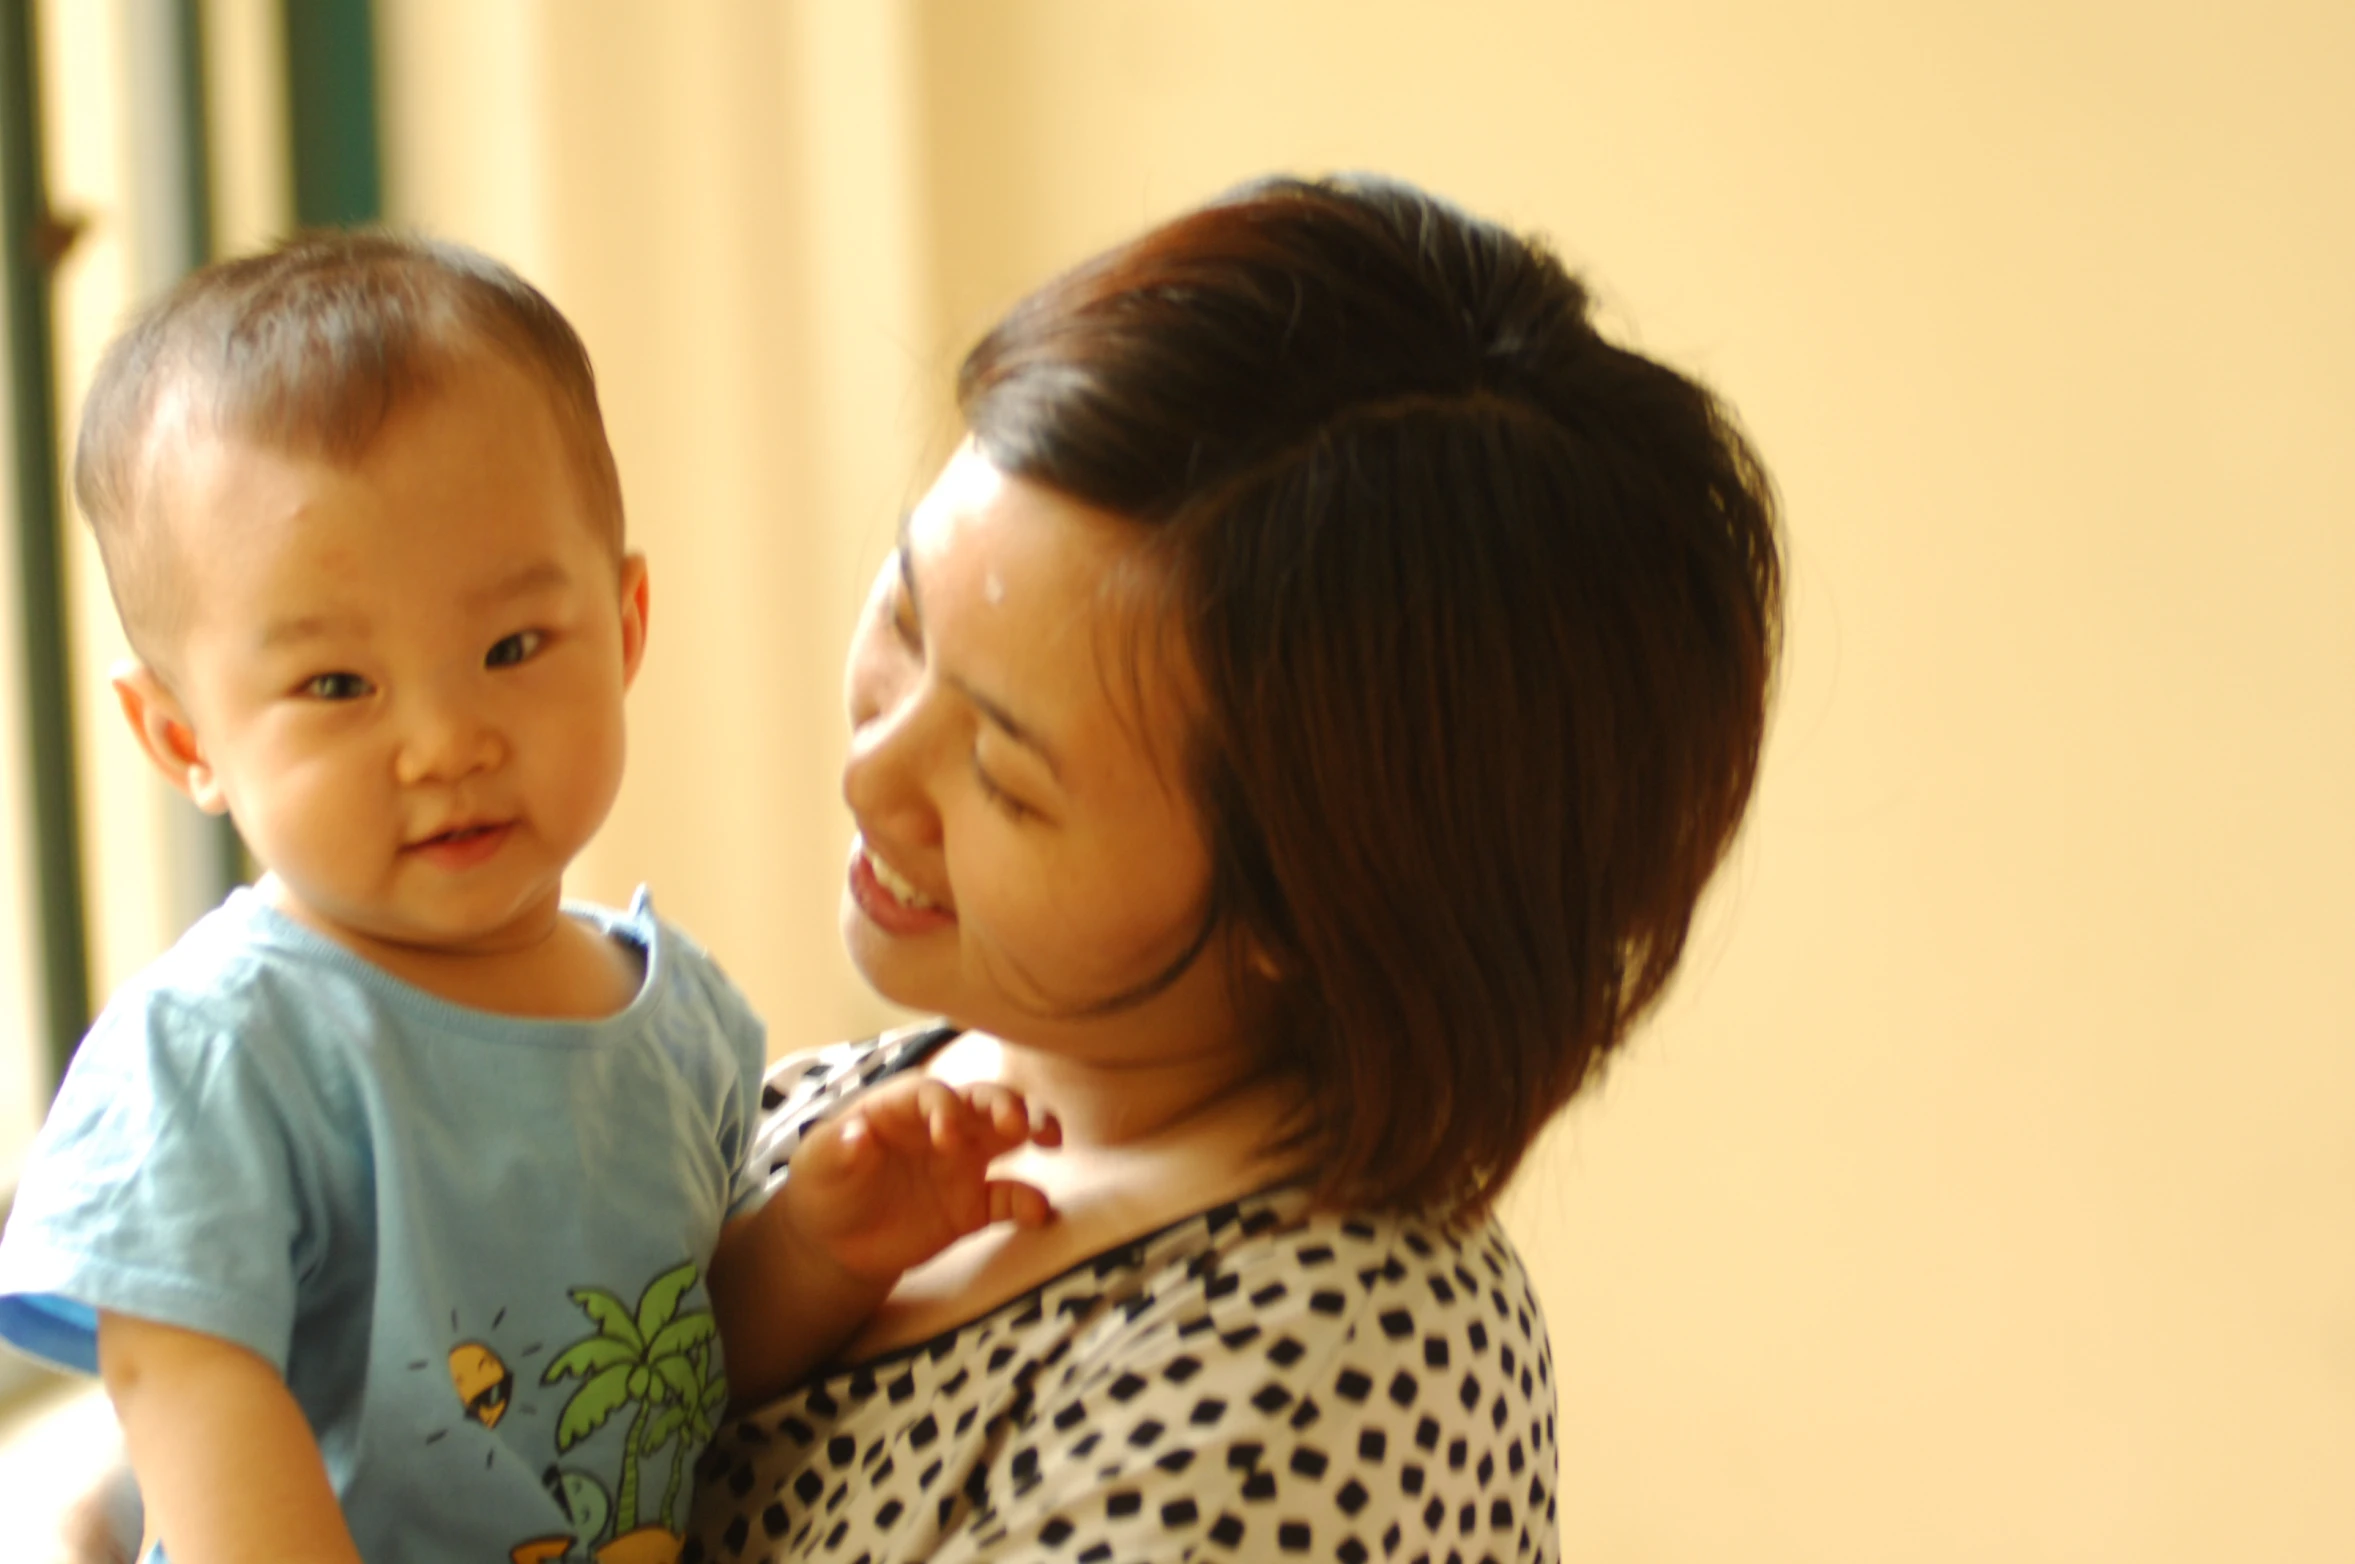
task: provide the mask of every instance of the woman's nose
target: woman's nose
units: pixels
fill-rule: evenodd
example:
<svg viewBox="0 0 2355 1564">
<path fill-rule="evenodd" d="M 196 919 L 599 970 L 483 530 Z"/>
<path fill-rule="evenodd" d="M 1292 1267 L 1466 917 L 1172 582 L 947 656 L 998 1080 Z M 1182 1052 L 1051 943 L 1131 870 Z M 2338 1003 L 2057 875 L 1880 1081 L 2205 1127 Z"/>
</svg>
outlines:
<svg viewBox="0 0 2355 1564">
<path fill-rule="evenodd" d="M 913 689 L 901 688 L 896 699 L 853 703 L 854 721 L 843 777 L 843 795 L 863 830 L 903 845 L 927 845 L 940 837 L 938 818 L 926 781 L 934 742 L 924 703 Z"/>
<path fill-rule="evenodd" d="M 421 694 L 411 697 L 402 727 L 396 761 L 396 779 L 404 786 L 456 780 L 500 765 L 506 757 L 506 742 L 496 722 L 473 702 L 460 696 Z"/>
</svg>

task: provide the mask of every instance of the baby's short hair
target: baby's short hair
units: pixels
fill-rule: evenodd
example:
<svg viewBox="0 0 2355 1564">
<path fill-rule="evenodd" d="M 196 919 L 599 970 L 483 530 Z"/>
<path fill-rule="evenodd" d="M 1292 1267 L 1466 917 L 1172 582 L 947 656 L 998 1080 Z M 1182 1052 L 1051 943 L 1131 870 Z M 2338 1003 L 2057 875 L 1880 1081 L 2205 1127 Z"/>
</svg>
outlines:
<svg viewBox="0 0 2355 1564">
<path fill-rule="evenodd" d="M 577 333 L 549 300 L 504 264 L 460 244 L 397 233 L 366 231 L 311 234 L 194 272 L 134 321 L 104 354 L 85 402 L 72 476 L 77 500 L 94 529 L 119 615 L 136 651 L 146 658 L 170 607 L 168 551 L 152 527 L 153 435 L 166 398 L 180 398 L 199 429 L 342 464 L 360 460 L 397 407 L 434 389 L 473 352 L 495 351 L 544 387 L 594 519 L 619 555 L 625 530 L 618 474 L 603 427 L 590 359 Z"/>
</svg>

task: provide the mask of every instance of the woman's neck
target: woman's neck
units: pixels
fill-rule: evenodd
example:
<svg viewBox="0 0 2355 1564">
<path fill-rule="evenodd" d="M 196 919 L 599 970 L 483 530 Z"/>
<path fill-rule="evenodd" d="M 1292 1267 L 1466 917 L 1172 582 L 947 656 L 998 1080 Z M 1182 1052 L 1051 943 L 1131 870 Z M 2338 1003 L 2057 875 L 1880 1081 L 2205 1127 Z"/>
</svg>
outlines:
<svg viewBox="0 0 2355 1564">
<path fill-rule="evenodd" d="M 948 1045 L 929 1067 L 931 1073 L 956 1083 L 995 1081 L 1021 1091 L 1034 1107 L 1056 1115 L 1067 1146 L 1136 1151 L 1200 1137 L 1227 1143 L 1245 1131 L 1274 1142 L 1298 1098 L 1289 1081 L 1269 1069 L 1259 1054 L 1230 1041 L 1194 1049 L 1162 1049 L 1143 1057 L 1102 1059 L 1008 1041 L 985 1033 L 968 1032 Z"/>
<path fill-rule="evenodd" d="M 992 1173 L 1032 1184 L 1048 1197 L 1056 1218 L 1036 1230 L 996 1225 L 967 1236 L 903 1276 L 889 1300 L 845 1351 L 851 1361 L 922 1341 L 978 1317 L 1084 1260 L 1185 1218 L 1297 1177 L 1303 1172 L 1297 1152 L 1284 1148 L 1285 1132 L 1296 1126 L 1301 1097 L 1295 1082 L 1242 1051 L 1162 1049 L 1114 1062 L 1073 1050 L 1020 1045 L 969 1031 L 928 1059 L 925 1069 L 951 1082 L 999 1081 L 1023 1091 L 1034 1107 L 1056 1114 L 1064 1133 L 1058 1149 L 1022 1148 L 997 1162 Z"/>
</svg>

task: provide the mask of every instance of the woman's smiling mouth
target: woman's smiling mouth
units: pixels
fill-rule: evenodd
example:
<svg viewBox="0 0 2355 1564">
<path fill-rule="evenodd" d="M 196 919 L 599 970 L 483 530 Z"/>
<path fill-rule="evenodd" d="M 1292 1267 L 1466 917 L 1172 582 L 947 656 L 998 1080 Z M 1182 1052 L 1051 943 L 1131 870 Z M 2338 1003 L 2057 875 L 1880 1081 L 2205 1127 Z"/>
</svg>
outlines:
<svg viewBox="0 0 2355 1564">
<path fill-rule="evenodd" d="M 855 839 L 849 873 L 849 890 L 862 913 L 879 927 L 894 934 L 920 934 L 954 924 L 954 912 L 929 897 L 869 848 L 863 838 Z"/>
</svg>

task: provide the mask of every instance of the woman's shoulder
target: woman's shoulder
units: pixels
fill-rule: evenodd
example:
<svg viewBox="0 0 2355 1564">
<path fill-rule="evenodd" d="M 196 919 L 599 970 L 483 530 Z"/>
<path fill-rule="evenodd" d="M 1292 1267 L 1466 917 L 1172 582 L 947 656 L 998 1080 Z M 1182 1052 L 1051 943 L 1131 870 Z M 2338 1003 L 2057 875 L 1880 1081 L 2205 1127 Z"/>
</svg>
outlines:
<svg viewBox="0 0 2355 1564">
<path fill-rule="evenodd" d="M 1456 1221 L 1423 1211 L 1331 1212 L 1311 1207 L 1303 1190 L 1205 1212 L 1191 1246 L 1170 1254 L 1152 1285 L 1155 1307 L 1137 1316 L 1136 1345 L 1214 1344 L 1226 1375 L 1296 1407 L 1286 1421 L 1341 1412 L 1356 1420 L 1373 1411 L 1417 1421 L 1442 1402 L 1457 1416 L 1474 1413 L 1493 1428 L 1551 1420 L 1551 1361 L 1544 1323 L 1527 1273 L 1505 1232 L 1494 1220 Z"/>
<path fill-rule="evenodd" d="M 1195 1251 L 1156 1278 L 1156 1298 L 1106 1340 L 1104 1353 L 1043 1398 L 1038 1413 L 1054 1428 L 1083 1402 L 1111 1417 L 1106 1443 L 1128 1456 L 1161 1425 L 1153 1462 L 1129 1460 L 1116 1481 L 1174 1478 L 1229 1547 L 1381 1552 L 1417 1526 L 1461 1544 L 1464 1526 L 1498 1557 L 1552 1556 L 1556 1426 L 1551 1357 L 1543 1318 L 1517 1252 L 1494 1220 L 1460 1222 L 1422 1211 L 1339 1213 L 1311 1208 L 1303 1191 L 1206 1214 Z M 1066 1514 L 1088 1511 L 1104 1485 L 1079 1479 L 1057 1499 Z M 1291 1531 L 1269 1539 L 1265 1517 L 1281 1509 Z"/>
<path fill-rule="evenodd" d="M 1427 1212 L 1337 1213 L 1310 1208 L 1305 1191 L 1290 1190 L 1213 1211 L 1140 1276 L 1140 1292 L 1101 1314 L 1094 1339 L 1074 1338 L 1069 1362 L 1037 1378 L 1029 1426 L 1065 1458 L 1024 1508 L 1044 1528 L 1048 1512 L 1073 1523 L 1117 1518 L 1126 1493 L 1143 1493 L 1167 1516 L 1195 1518 L 1210 1540 L 1251 1556 L 1303 1548 L 1332 1557 L 1380 1556 L 1414 1533 L 1505 1558 L 1554 1556 L 1555 1392 L 1545 1324 L 1517 1252 L 1494 1220 L 1458 1222 Z"/>
</svg>

